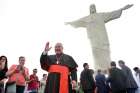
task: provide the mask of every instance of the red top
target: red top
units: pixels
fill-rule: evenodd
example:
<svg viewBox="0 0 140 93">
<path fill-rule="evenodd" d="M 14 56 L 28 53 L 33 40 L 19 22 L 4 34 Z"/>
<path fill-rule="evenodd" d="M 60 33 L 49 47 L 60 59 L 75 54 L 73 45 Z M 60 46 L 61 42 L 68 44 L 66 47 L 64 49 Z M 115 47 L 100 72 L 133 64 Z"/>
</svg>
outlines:
<svg viewBox="0 0 140 93">
<path fill-rule="evenodd" d="M 8 82 L 12 82 L 15 81 L 16 83 L 16 85 L 25 86 L 26 80 L 25 79 L 25 75 L 24 77 L 23 73 L 19 72 L 21 71 L 16 70 L 17 69 L 17 65 L 13 65 L 9 68 L 8 72 L 15 70 L 15 73 L 14 73 L 10 76 L 9 77 Z M 24 73 L 27 77 L 29 77 L 29 73 L 28 68 L 24 67 Z"/>
<path fill-rule="evenodd" d="M 30 82 L 28 84 L 28 90 L 38 89 L 39 87 L 39 81 L 37 76 L 32 74 L 31 76 L 30 74 Z"/>
</svg>

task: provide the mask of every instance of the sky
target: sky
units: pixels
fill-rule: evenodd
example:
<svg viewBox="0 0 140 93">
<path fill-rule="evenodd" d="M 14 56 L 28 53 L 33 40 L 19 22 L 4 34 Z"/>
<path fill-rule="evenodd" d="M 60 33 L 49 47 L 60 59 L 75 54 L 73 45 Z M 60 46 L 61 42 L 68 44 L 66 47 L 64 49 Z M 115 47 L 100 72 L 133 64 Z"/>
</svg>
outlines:
<svg viewBox="0 0 140 93">
<path fill-rule="evenodd" d="M 5 55 L 8 59 L 8 64 L 9 68 L 12 64 L 18 64 L 18 56 L 26 56 L 26 62 L 25 66 L 29 68 L 31 75 L 32 69 L 37 68 L 38 70 L 38 75 L 41 79 L 43 73 L 47 73 L 41 69 L 39 59 L 40 61 L 40 56 L 45 46 L 45 42 L 49 41 L 52 48 L 49 52 L 49 54 L 54 54 L 54 46 L 56 42 L 62 42 L 64 46 L 64 53 L 71 55 L 79 65 L 78 70 L 78 77 L 82 70 L 83 63 L 87 62 L 90 64 L 90 68 L 94 69 L 93 63 L 94 61 L 91 50 L 89 41 L 87 37 L 86 28 L 80 28 L 76 29 L 69 25 L 65 25 L 64 23 L 78 19 L 89 15 L 89 5 L 95 3 L 97 12 L 108 12 L 119 9 L 128 4 L 134 4 L 134 6 L 127 10 L 123 11 L 122 16 L 118 19 L 106 23 L 106 27 L 110 43 L 111 55 L 111 59 L 117 62 L 117 61 L 121 59 L 125 61 L 128 66 L 132 68 L 136 66 L 140 66 L 140 44 L 139 42 L 140 38 L 139 34 L 140 28 L 138 24 L 140 15 L 140 11 L 139 0 L 0 0 L 0 55 Z"/>
</svg>

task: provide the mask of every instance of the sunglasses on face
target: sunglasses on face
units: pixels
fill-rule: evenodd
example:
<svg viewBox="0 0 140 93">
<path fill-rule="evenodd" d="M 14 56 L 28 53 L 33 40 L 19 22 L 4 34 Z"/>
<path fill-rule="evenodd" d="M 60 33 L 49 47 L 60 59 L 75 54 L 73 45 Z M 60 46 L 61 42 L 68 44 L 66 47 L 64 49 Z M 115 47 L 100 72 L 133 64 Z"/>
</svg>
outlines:
<svg viewBox="0 0 140 93">
<path fill-rule="evenodd" d="M 35 72 L 37 72 L 37 70 L 32 71 Z"/>
</svg>

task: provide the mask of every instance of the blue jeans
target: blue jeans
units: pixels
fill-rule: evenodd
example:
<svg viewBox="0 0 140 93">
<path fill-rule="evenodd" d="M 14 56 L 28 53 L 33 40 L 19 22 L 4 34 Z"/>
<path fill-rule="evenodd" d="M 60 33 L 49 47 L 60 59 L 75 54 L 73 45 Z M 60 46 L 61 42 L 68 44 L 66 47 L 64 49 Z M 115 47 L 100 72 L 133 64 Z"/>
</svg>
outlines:
<svg viewBox="0 0 140 93">
<path fill-rule="evenodd" d="M 30 93 L 38 93 L 38 90 L 36 89 L 32 89 Z"/>
</svg>

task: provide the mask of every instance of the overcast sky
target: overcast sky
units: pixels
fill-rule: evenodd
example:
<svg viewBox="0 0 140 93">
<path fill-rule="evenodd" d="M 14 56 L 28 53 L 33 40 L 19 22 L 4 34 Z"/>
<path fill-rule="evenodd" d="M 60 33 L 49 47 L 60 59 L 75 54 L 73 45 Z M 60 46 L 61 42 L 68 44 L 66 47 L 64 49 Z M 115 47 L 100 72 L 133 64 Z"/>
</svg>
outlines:
<svg viewBox="0 0 140 93">
<path fill-rule="evenodd" d="M 46 42 L 50 40 L 50 45 L 53 47 L 49 54 L 54 54 L 54 46 L 56 42 L 62 42 L 64 45 L 64 52 L 74 57 L 75 61 L 79 64 L 78 72 L 78 76 L 81 71 L 83 63 L 86 62 L 90 64 L 90 68 L 93 68 L 93 59 L 88 38 L 87 39 L 86 29 L 82 28 L 76 29 L 68 25 L 65 25 L 64 22 L 72 21 L 83 17 L 89 15 L 89 6 L 94 3 L 96 6 L 97 12 L 107 12 L 115 10 L 121 8 L 127 4 L 134 4 L 133 7 L 123 12 L 121 18 L 112 21 L 106 24 L 106 26 L 110 42 L 111 56 L 112 60 L 117 61 L 120 59 L 124 60 L 128 66 L 132 68 L 135 66 L 140 66 L 140 44 L 139 42 L 140 38 L 139 33 L 140 35 L 140 27 L 138 24 L 140 15 L 140 11 L 139 0 L 0 0 L 0 55 L 4 55 L 8 57 L 8 65 L 17 64 L 19 56 L 26 56 L 26 65 L 29 69 L 31 75 L 33 67 L 39 69 L 38 75 L 41 77 L 44 72 L 45 71 L 41 70 L 39 62 L 40 56 L 44 48 Z"/>
</svg>

